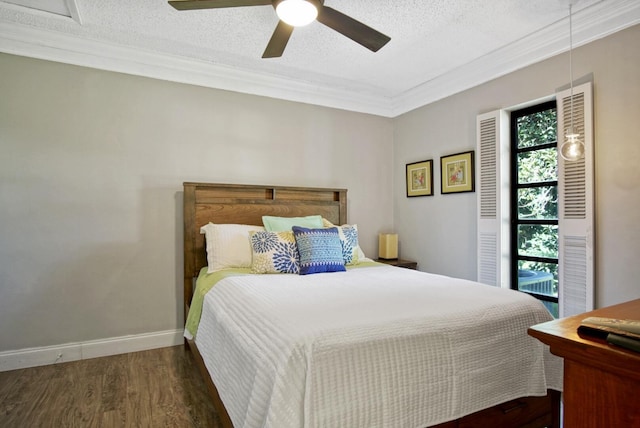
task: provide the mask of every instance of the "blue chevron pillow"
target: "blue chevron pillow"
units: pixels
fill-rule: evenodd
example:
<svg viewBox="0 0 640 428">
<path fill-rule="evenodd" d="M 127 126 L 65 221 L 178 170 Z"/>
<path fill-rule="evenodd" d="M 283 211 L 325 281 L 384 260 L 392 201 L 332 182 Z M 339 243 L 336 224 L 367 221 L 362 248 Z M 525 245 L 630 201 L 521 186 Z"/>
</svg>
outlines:
<svg viewBox="0 0 640 428">
<path fill-rule="evenodd" d="M 316 273 L 346 271 L 344 262 L 342 246 L 337 227 L 329 228 L 311 229 L 297 226 L 293 226 L 292 229 L 296 242 L 297 249 L 300 256 L 300 275 L 312 274 Z"/>
</svg>

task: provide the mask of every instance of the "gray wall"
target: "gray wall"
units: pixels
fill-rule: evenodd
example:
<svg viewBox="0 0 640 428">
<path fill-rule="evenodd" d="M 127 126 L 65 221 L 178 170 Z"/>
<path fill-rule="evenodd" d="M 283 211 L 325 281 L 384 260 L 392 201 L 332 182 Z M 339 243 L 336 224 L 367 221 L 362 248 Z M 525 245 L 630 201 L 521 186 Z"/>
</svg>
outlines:
<svg viewBox="0 0 640 428">
<path fill-rule="evenodd" d="M 182 317 L 182 182 L 190 181 L 348 188 L 348 214 L 362 230 L 361 243 L 366 254 L 377 255 L 377 232 L 392 227 L 392 157 L 393 125 L 391 119 L 114 73 L 0 54 L 0 307 L 0 351 L 84 341 L 180 328 Z"/>
<path fill-rule="evenodd" d="M 181 328 L 182 246 L 181 183 L 187 181 L 338 187 L 349 189 L 349 220 L 358 223 L 364 252 L 375 258 L 377 232 L 395 229 L 400 235 L 400 256 L 418 260 L 420 269 L 475 280 L 476 194 L 439 195 L 439 156 L 475 148 L 475 115 L 549 96 L 568 82 L 568 55 L 559 56 L 392 119 L 246 95 L 0 54 L 0 352 Z M 574 76 L 594 73 L 595 97 L 597 232 L 597 305 L 602 306 L 639 297 L 640 210 L 640 123 L 640 25 L 575 50 Z M 405 163 L 434 158 L 436 196 L 405 198 Z"/>
<path fill-rule="evenodd" d="M 476 280 L 476 193 L 440 195 L 440 156 L 475 149 L 476 118 L 478 114 L 501 108 L 509 108 L 554 95 L 555 89 L 569 83 L 568 54 L 563 54 L 405 114 L 395 119 L 394 152 L 395 225 L 401 239 L 401 256 L 418 260 L 421 270 Z M 596 306 L 601 307 L 640 297 L 640 264 L 638 260 L 640 248 L 640 25 L 573 50 L 573 72 L 575 79 L 593 72 L 594 85 L 596 221 Z M 434 158 L 436 195 L 432 197 L 405 198 L 404 164 Z"/>
</svg>

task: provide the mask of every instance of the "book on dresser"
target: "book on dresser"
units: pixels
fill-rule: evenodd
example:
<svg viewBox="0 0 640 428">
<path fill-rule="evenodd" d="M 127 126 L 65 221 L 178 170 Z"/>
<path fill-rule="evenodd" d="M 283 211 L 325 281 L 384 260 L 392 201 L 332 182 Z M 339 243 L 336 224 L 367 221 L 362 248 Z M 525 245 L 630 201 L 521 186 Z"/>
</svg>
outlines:
<svg viewBox="0 0 640 428">
<path fill-rule="evenodd" d="M 606 336 L 606 334 L 611 333 L 629 337 L 640 340 L 640 320 L 622 319 L 599 317 L 587 317 L 580 322 L 579 331 L 586 333 L 599 334 Z"/>
<path fill-rule="evenodd" d="M 622 347 L 636 352 L 640 352 L 640 340 L 635 339 L 625 336 L 620 335 L 613 333 L 608 333 L 607 337 L 606 339 L 608 343 Z"/>
<path fill-rule="evenodd" d="M 626 348 L 640 353 L 640 320 L 621 319 L 601 317 L 587 317 L 581 321 L 578 330 L 581 333 L 605 338 L 608 343 Z"/>
</svg>

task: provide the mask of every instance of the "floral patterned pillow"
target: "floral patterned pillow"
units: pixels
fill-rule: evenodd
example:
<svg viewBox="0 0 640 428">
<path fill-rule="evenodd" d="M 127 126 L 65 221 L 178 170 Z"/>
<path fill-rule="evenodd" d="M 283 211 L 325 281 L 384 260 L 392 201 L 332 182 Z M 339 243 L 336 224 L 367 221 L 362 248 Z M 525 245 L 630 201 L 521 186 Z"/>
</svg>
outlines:
<svg viewBox="0 0 640 428">
<path fill-rule="evenodd" d="M 358 230 L 356 224 L 352 225 L 347 224 L 340 226 L 336 226 L 323 217 L 323 227 L 328 228 L 337 227 L 342 247 L 343 253 L 344 264 L 348 266 L 358 264 L 360 261 L 360 249 L 358 239 Z"/>
<path fill-rule="evenodd" d="M 248 233 L 252 251 L 252 260 L 251 269 L 253 273 L 265 274 L 266 273 L 285 273 L 298 274 L 300 270 L 300 259 L 293 232 L 289 231 L 279 232 L 256 231 Z"/>
<path fill-rule="evenodd" d="M 354 265 L 359 263 L 359 251 L 358 253 L 359 246 L 357 225 L 349 225 L 337 226 L 342 247 L 344 261 L 345 265 Z"/>
</svg>

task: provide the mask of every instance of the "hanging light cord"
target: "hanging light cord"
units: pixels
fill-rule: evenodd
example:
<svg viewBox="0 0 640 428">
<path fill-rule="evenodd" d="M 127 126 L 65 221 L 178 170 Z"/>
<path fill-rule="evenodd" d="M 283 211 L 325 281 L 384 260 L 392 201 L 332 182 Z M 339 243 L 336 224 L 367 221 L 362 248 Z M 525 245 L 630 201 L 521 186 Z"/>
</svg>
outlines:
<svg viewBox="0 0 640 428">
<path fill-rule="evenodd" d="M 583 142 L 578 139 L 579 135 L 574 128 L 574 110 L 573 65 L 572 55 L 573 47 L 573 40 L 572 5 L 570 2 L 569 7 L 569 40 L 570 44 L 569 49 L 570 99 L 570 126 L 564 130 L 566 131 L 564 142 L 560 148 L 560 154 L 566 161 L 576 161 L 584 156 L 585 146 Z M 563 114 L 566 118 L 566 114 L 563 109 Z"/>
<path fill-rule="evenodd" d="M 573 103 L 573 83 L 572 60 L 572 32 L 573 34 L 572 27 L 572 5 L 570 2 L 569 7 L 569 11 L 570 43 L 569 57 L 570 67 L 570 107 L 571 111 L 570 120 L 570 131 L 573 135 L 575 131 L 573 128 L 574 127 L 573 118 L 574 114 Z"/>
</svg>

